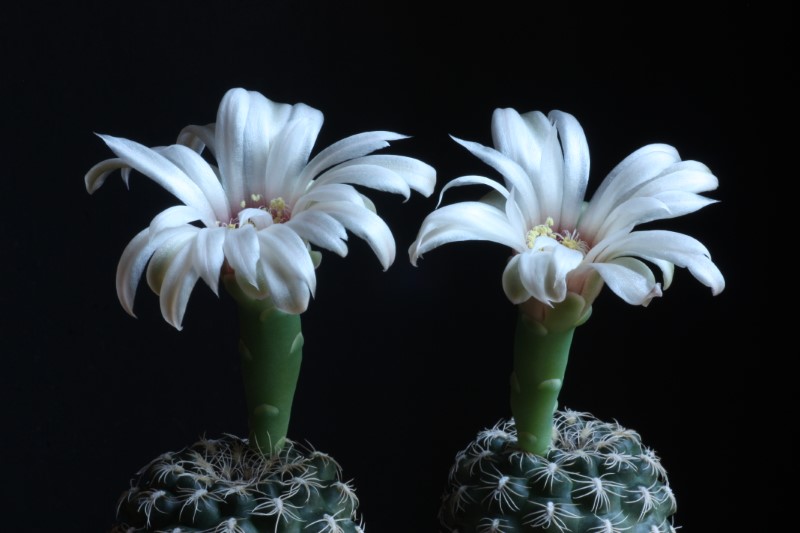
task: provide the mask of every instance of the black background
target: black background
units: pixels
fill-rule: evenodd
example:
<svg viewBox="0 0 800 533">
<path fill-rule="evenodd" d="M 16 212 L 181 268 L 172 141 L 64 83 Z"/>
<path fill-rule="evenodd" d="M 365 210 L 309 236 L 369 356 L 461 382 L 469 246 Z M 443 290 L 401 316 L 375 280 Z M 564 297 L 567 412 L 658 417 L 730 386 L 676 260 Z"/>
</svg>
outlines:
<svg viewBox="0 0 800 533">
<path fill-rule="evenodd" d="M 745 369 L 731 358 L 730 344 L 745 342 L 739 309 L 751 297 L 741 252 L 744 229 L 755 215 L 742 205 L 750 196 L 751 140 L 758 135 L 755 91 L 765 90 L 775 98 L 790 74 L 781 29 L 789 18 L 743 2 L 737 8 L 708 4 L 701 10 L 672 3 L 633 8 L 612 2 L 587 10 L 571 2 L 556 9 L 537 2 L 449 6 L 442 4 L 241 1 L 222 3 L 165 2 L 155 7 L 140 3 L 86 2 L 76 5 L 9 5 L 0 22 L 3 62 L 3 206 L 12 208 L 3 230 L 0 408 L 4 431 L 1 444 L 3 531 L 107 531 L 117 499 L 134 472 L 160 453 L 190 444 L 201 435 L 246 434 L 233 305 L 199 282 L 190 300 L 182 332 L 162 320 L 157 299 L 143 283 L 136 300 L 137 320 L 124 313 L 114 291 L 115 266 L 126 243 L 173 199 L 141 175 L 133 175 L 129 192 L 115 174 L 93 197 L 84 191 L 84 172 L 111 153 L 92 132 L 127 137 L 151 146 L 171 143 L 183 125 L 213 122 L 220 97 L 232 86 L 257 90 L 275 101 L 310 104 L 326 114 L 316 150 L 348 135 L 369 130 L 393 130 L 413 137 L 393 144 L 390 152 L 418 157 L 438 168 L 437 190 L 431 198 L 368 193 L 395 234 L 398 259 L 385 273 L 364 242 L 352 237 L 346 259 L 327 252 L 318 271 L 318 290 L 302 320 L 306 342 L 290 435 L 334 456 L 355 485 L 370 533 L 435 532 L 438 501 L 453 456 L 480 430 L 509 415 L 507 388 L 515 313 L 499 282 L 507 253 L 500 245 L 474 242 L 448 245 L 428 253 L 414 269 L 405 252 L 445 182 L 464 174 L 495 175 L 447 135 L 491 145 L 490 120 L 493 108 L 573 112 L 585 129 L 592 158 L 591 189 L 627 154 L 651 141 L 675 145 L 684 159 L 702 160 L 720 178 L 719 203 L 659 227 L 690 233 L 704 242 L 727 279 L 727 289 L 717 297 L 681 269 L 671 288 L 647 308 L 627 306 L 606 288 L 595 304 L 593 317 L 577 331 L 561 403 L 637 430 L 662 458 L 678 500 L 677 522 L 687 531 L 720 531 L 737 521 L 720 509 L 725 487 L 739 483 L 728 468 L 738 449 Z"/>
</svg>

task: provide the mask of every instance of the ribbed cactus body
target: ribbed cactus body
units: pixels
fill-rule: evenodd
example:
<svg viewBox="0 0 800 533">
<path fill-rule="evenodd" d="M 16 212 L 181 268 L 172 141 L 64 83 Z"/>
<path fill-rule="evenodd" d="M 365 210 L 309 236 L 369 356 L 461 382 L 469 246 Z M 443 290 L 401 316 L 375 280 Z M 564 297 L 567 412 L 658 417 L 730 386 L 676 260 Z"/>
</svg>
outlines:
<svg viewBox="0 0 800 533">
<path fill-rule="evenodd" d="M 265 456 L 253 450 L 246 439 L 226 435 L 218 440 L 203 439 L 181 451 L 162 454 L 138 472 L 129 490 L 125 491 L 120 499 L 117 512 L 118 522 L 111 533 L 153 532 L 258 533 L 363 533 L 364 529 L 358 517 L 358 500 L 350 483 L 341 481 L 341 468 L 332 457 L 318 451 L 305 449 L 290 440 L 277 455 Z"/>
<path fill-rule="evenodd" d="M 672 519 L 676 509 L 676 503 L 664 469 L 655 453 L 643 445 L 638 434 L 615 423 L 601 422 L 589 414 L 566 410 L 556 412 L 552 445 L 544 456 L 525 452 L 516 447 L 516 429 L 513 421 L 502 421 L 492 428 L 482 431 L 467 448 L 458 453 L 450 473 L 448 487 L 443 497 L 440 520 L 444 531 L 451 533 L 530 533 L 534 532 L 585 533 L 675 533 Z"/>
</svg>

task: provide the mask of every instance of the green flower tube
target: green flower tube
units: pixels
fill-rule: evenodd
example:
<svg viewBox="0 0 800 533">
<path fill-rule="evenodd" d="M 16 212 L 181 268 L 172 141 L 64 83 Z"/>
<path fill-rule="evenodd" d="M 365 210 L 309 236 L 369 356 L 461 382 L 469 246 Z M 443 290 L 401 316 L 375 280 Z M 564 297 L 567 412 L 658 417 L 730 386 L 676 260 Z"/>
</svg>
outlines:
<svg viewBox="0 0 800 533">
<path fill-rule="evenodd" d="M 510 403 L 518 434 L 518 445 L 522 450 L 544 456 L 550 446 L 552 439 L 554 413 L 558 405 L 558 399 L 563 383 L 574 331 L 577 326 L 585 322 L 591 313 L 591 309 L 580 295 L 569 293 L 565 300 L 550 307 L 534 300 L 521 305 L 515 334 L 513 366 L 510 382 Z"/>
<path fill-rule="evenodd" d="M 303 340 L 300 315 L 286 313 L 276 308 L 270 299 L 257 300 L 249 297 L 242 292 L 232 275 L 224 275 L 223 280 L 227 289 L 237 303 L 240 329 L 239 348 L 247 406 L 250 445 L 265 455 L 273 455 L 280 451 L 286 441 L 293 401 L 301 367 Z"/>
</svg>

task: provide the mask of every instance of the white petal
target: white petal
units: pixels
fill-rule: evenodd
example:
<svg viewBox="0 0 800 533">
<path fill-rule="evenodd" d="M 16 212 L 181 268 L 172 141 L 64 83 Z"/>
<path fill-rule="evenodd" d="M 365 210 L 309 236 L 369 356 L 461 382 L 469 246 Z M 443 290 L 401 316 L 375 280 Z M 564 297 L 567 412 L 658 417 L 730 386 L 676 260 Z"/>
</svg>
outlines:
<svg viewBox="0 0 800 533">
<path fill-rule="evenodd" d="M 667 167 L 658 175 L 644 184 L 635 192 L 639 195 L 654 195 L 666 191 L 680 191 L 692 193 L 699 193 L 714 190 L 719 186 L 717 177 L 713 174 L 707 166 L 696 161 L 679 161 Z"/>
<path fill-rule="evenodd" d="M 254 208 L 246 208 L 239 211 L 237 218 L 238 218 L 240 226 L 247 224 L 253 224 L 258 229 L 262 229 L 273 224 L 273 220 L 272 215 L 264 209 Z"/>
<path fill-rule="evenodd" d="M 589 265 L 598 272 L 610 289 L 628 303 L 634 305 L 648 305 L 652 298 L 661 296 L 660 286 L 656 281 L 651 270 L 643 263 L 635 258 L 623 257 L 608 263 L 593 263 Z"/>
<path fill-rule="evenodd" d="M 520 209 L 529 217 L 528 221 L 537 220 L 543 215 L 539 211 L 537 194 L 528 175 L 520 165 L 497 150 L 472 142 L 462 140 L 452 136 L 451 138 L 466 148 L 474 155 L 496 170 L 504 177 L 506 189 L 515 189 L 520 195 Z"/>
<path fill-rule="evenodd" d="M 178 205 L 166 209 L 153 218 L 150 225 L 150 230 L 152 234 L 156 234 L 167 229 L 188 224 L 201 218 L 202 214 L 192 207 L 184 205 Z"/>
<path fill-rule="evenodd" d="M 532 249 L 521 254 L 519 262 L 519 271 L 521 280 L 527 291 L 536 299 L 544 303 L 559 302 L 566 298 L 567 290 L 566 276 L 581 263 L 583 256 L 579 251 L 568 248 L 560 244 L 554 239 L 548 237 L 540 236 L 536 240 Z"/>
<path fill-rule="evenodd" d="M 542 155 L 538 174 L 530 175 L 538 199 L 539 211 L 543 219 L 547 217 L 553 217 L 556 227 L 561 227 L 562 223 L 560 219 L 564 186 L 564 155 L 561 149 L 557 130 L 553 127 L 548 133 L 542 146 Z"/>
<path fill-rule="evenodd" d="M 135 317 L 133 310 L 134 297 L 143 271 L 155 248 L 150 242 L 149 229 L 145 228 L 136 235 L 128 244 L 124 250 L 117 267 L 116 280 L 116 288 L 118 297 L 122 306 L 127 313 Z"/>
<path fill-rule="evenodd" d="M 435 186 L 436 178 L 436 172 L 433 167 L 417 159 L 403 156 L 383 154 L 375 154 L 365 156 L 352 160 L 353 163 L 376 165 L 383 167 L 392 171 L 399 175 L 408 185 L 412 189 L 427 197 L 432 194 Z"/>
<path fill-rule="evenodd" d="M 216 157 L 220 172 L 221 181 L 230 203 L 236 204 L 245 198 L 245 140 L 244 136 L 250 104 L 250 95 L 243 89 L 237 88 L 227 91 L 219 106 L 215 131 L 215 137 Z"/>
<path fill-rule="evenodd" d="M 385 270 L 392 264 L 395 258 L 395 243 L 391 232 L 385 222 L 371 210 L 353 204 L 349 202 L 331 202 L 325 204 L 325 211 L 341 223 L 345 228 L 366 241 L 370 246 Z"/>
<path fill-rule="evenodd" d="M 615 167 L 601 183 L 582 215 L 580 223 L 583 227 L 596 229 L 600 227 L 603 221 L 614 208 L 631 197 L 639 187 L 658 175 L 666 168 L 680 160 L 678 153 L 672 146 L 660 144 L 651 144 L 638 149 L 627 157 Z"/>
<path fill-rule="evenodd" d="M 319 175 L 315 182 L 315 186 L 327 185 L 337 183 L 365 186 L 378 190 L 402 195 L 407 200 L 410 196 L 410 188 L 407 183 L 400 175 L 393 171 L 376 165 L 362 164 L 357 164 L 352 161 L 337 166 Z"/>
<path fill-rule="evenodd" d="M 178 145 L 173 145 L 167 147 L 159 148 L 158 152 L 168 159 L 184 172 L 200 189 L 213 210 L 217 221 L 225 221 L 230 219 L 231 215 L 227 197 L 217 176 L 212 168 L 199 154 L 184 146 Z"/>
<path fill-rule="evenodd" d="M 666 218 L 670 216 L 669 207 L 663 202 L 658 199 L 650 197 L 634 197 L 622 203 L 606 216 L 600 228 L 587 228 L 580 224 L 577 229 L 583 238 L 593 242 L 598 242 L 610 234 L 617 232 L 630 232 L 636 225 L 655 220 Z"/>
<path fill-rule="evenodd" d="M 502 283 L 504 291 L 511 302 L 515 304 L 520 304 L 528 300 L 532 296 L 525 287 L 522 282 L 519 270 L 519 261 L 522 254 L 515 254 L 509 261 L 504 270 L 502 278 Z"/>
<path fill-rule="evenodd" d="M 220 227 L 218 228 L 202 228 L 198 231 L 194 241 L 192 261 L 197 272 L 214 293 L 218 295 L 218 289 L 220 273 L 225 259 L 223 250 L 223 246 L 228 229 Z"/>
<path fill-rule="evenodd" d="M 113 172 L 120 169 L 126 168 L 128 166 L 119 158 L 112 158 L 100 162 L 95 165 L 89 170 L 85 176 L 85 185 L 88 192 L 92 194 L 103 185 L 107 177 Z"/>
<path fill-rule="evenodd" d="M 293 230 L 303 239 L 315 245 L 332 251 L 343 257 L 347 254 L 347 247 L 345 243 L 347 236 L 344 226 L 334 218 L 325 212 L 324 209 L 314 209 L 302 212 L 292 216 L 292 218 L 284 224 Z"/>
<path fill-rule="evenodd" d="M 199 229 L 192 226 L 181 226 L 181 227 L 166 231 L 152 237 L 161 241 L 150 259 L 146 273 L 146 279 L 149 286 L 155 294 L 161 294 L 165 277 L 168 270 L 181 250 L 191 246 L 194 237 Z"/>
<path fill-rule="evenodd" d="M 159 300 L 162 314 L 166 321 L 178 330 L 182 330 L 182 322 L 190 295 L 198 279 L 198 273 L 193 269 L 192 250 L 193 246 L 189 243 L 178 250 L 165 273 Z"/>
<path fill-rule="evenodd" d="M 671 262 L 676 266 L 687 268 L 698 281 L 711 288 L 713 294 L 718 294 L 724 289 L 725 283 L 721 273 L 711 260 L 707 248 L 694 238 L 680 233 L 661 230 L 651 230 L 634 232 L 608 243 L 592 262 L 608 262 L 618 257 L 629 256 L 638 257 L 645 260 L 659 260 Z"/>
<path fill-rule="evenodd" d="M 215 134 L 216 124 L 212 123 L 204 126 L 196 125 L 189 125 L 182 129 L 177 138 L 176 143 L 188 147 L 199 154 L 207 147 L 213 156 L 216 158 L 215 139 Z"/>
<path fill-rule="evenodd" d="M 137 288 L 145 268 L 154 252 L 166 241 L 176 235 L 188 233 L 192 231 L 190 226 L 171 229 L 154 235 L 146 228 L 137 234 L 128 244 L 122 254 L 117 267 L 116 278 L 116 288 L 118 297 L 122 306 L 126 312 L 135 317 L 133 310 L 133 304 Z"/>
<path fill-rule="evenodd" d="M 212 223 L 215 218 L 213 208 L 199 187 L 178 167 L 168 159 L 152 149 L 130 140 L 104 135 L 99 135 L 117 156 L 128 165 L 150 178 L 187 205 L 195 208 L 203 214 L 203 220 Z"/>
<path fill-rule="evenodd" d="M 539 167 L 542 155 L 542 145 L 546 136 L 553 128 L 551 124 L 544 114 L 538 111 L 527 113 L 524 118 L 516 110 L 509 108 L 498 108 L 493 112 L 491 124 L 492 137 L 495 148 L 520 165 L 528 175 L 534 175 L 539 173 Z"/>
<path fill-rule="evenodd" d="M 494 180 L 481 176 L 468 175 L 453 179 L 444 186 L 440 192 L 439 199 L 437 203 L 437 208 L 441 203 L 445 192 L 451 188 L 469 185 L 484 185 L 492 188 L 505 198 L 508 198 L 510 193 L 507 189 Z"/>
<path fill-rule="evenodd" d="M 479 202 L 462 202 L 442 207 L 429 214 L 422 223 L 417 238 L 409 249 L 411 263 L 416 265 L 417 259 L 430 250 L 448 243 L 470 240 L 485 240 L 505 245 L 517 251 L 522 251 L 526 249 L 524 232 L 510 225 L 505 213 L 492 206 Z"/>
<path fill-rule="evenodd" d="M 257 265 L 260 254 L 258 241 L 255 228 L 248 224 L 236 229 L 227 230 L 225 240 L 223 247 L 224 254 L 229 264 L 241 278 L 254 287 L 258 287 L 257 278 Z"/>
<path fill-rule="evenodd" d="M 301 313 L 307 309 L 310 297 L 316 290 L 316 280 L 314 267 L 306 245 L 291 229 L 282 224 L 277 224 L 257 233 L 262 252 L 260 264 L 269 289 L 270 297 L 278 308 L 289 313 Z"/>
<path fill-rule="evenodd" d="M 307 193 L 301 196 L 292 208 L 292 216 L 298 213 L 311 208 L 317 208 L 316 204 L 334 201 L 342 201 L 349 202 L 361 206 L 365 205 L 365 201 L 366 197 L 358 192 L 353 186 L 345 184 L 336 184 L 338 183 L 318 185 L 314 183 Z"/>
<path fill-rule="evenodd" d="M 298 104 L 292 107 L 291 119 L 271 141 L 269 156 L 264 174 L 264 182 L 260 190 L 264 190 L 268 199 L 282 197 L 291 204 L 306 188 L 309 182 L 300 178 L 300 174 L 308 162 L 309 156 L 323 123 L 323 114 L 317 110 L 302 104 Z"/>
<path fill-rule="evenodd" d="M 348 160 L 363 156 L 390 145 L 388 141 L 400 140 L 408 137 L 393 132 L 373 131 L 354 135 L 336 142 L 323 150 L 312 159 L 301 173 L 300 180 L 307 182 L 326 169 Z"/>
<path fill-rule="evenodd" d="M 574 228 L 580 214 L 589 178 L 590 168 L 589 148 L 584 131 L 573 115 L 559 111 L 551 111 L 549 115 L 559 132 L 564 161 L 563 172 L 563 191 L 562 208 L 560 216 L 560 225 Z"/>
</svg>

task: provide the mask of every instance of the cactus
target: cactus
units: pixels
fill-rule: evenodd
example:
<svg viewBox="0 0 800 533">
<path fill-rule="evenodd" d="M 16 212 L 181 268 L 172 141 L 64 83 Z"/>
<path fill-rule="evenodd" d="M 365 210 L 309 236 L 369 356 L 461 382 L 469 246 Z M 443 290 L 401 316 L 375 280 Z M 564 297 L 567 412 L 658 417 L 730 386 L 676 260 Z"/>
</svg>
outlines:
<svg viewBox="0 0 800 533">
<path fill-rule="evenodd" d="M 603 533 L 675 533 L 672 518 L 676 510 L 676 501 L 669 484 L 666 471 L 655 452 L 642 444 L 639 434 L 616 423 L 601 422 L 588 413 L 564 410 L 555 412 L 552 443 L 544 455 L 524 451 L 519 448 L 514 420 L 502 420 L 493 427 L 483 430 L 469 446 L 457 454 L 442 501 L 439 519 L 447 533 L 517 533 L 540 532 Z"/>
<path fill-rule="evenodd" d="M 120 522 L 110 533 L 130 533 L 152 531 L 178 532 L 249 533 L 263 532 L 286 533 L 302 531 L 313 533 L 363 533 L 364 529 L 357 512 L 358 499 L 350 482 L 342 482 L 340 465 L 328 455 L 312 449 L 307 449 L 287 439 L 279 453 L 269 456 L 258 453 L 246 440 L 230 434 L 218 439 L 202 439 L 181 451 L 164 453 L 141 469 L 119 500 L 118 515 Z"/>
</svg>

